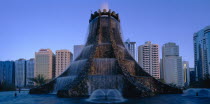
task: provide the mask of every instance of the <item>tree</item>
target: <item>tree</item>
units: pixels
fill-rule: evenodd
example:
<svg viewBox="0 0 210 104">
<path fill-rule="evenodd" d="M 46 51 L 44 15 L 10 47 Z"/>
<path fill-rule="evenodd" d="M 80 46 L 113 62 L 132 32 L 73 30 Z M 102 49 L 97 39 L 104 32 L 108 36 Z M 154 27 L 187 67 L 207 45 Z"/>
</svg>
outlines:
<svg viewBox="0 0 210 104">
<path fill-rule="evenodd" d="M 37 77 L 33 78 L 29 78 L 29 80 L 34 81 L 32 82 L 36 83 L 37 87 L 38 86 L 45 84 L 47 82 L 47 78 L 46 80 L 44 76 L 39 74 Z"/>
</svg>

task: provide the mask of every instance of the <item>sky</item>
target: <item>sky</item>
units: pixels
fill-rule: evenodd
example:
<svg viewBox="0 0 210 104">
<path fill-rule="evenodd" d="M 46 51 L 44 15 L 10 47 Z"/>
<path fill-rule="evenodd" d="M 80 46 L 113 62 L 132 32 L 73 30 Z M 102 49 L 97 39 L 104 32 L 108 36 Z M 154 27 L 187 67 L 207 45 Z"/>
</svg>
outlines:
<svg viewBox="0 0 210 104">
<path fill-rule="evenodd" d="M 54 52 L 61 49 L 67 49 L 73 52 L 73 45 L 85 44 L 88 30 L 89 19 L 91 13 L 101 8 L 103 4 L 108 4 L 109 8 L 119 13 L 121 21 L 121 27 L 124 40 L 129 39 L 136 42 L 138 46 L 143 44 L 147 41 L 150 41 L 155 44 L 159 44 L 160 48 L 160 57 L 161 55 L 161 49 L 162 45 L 168 42 L 175 42 L 180 47 L 180 56 L 182 56 L 183 60 L 191 62 L 189 63 L 192 68 L 194 64 L 193 45 L 193 34 L 207 26 L 210 25 L 210 0 L 0 0 L 0 61 L 11 60 L 16 60 L 20 58 L 31 59 L 29 58 L 34 58 L 34 54 L 42 48 L 49 48 Z"/>
</svg>

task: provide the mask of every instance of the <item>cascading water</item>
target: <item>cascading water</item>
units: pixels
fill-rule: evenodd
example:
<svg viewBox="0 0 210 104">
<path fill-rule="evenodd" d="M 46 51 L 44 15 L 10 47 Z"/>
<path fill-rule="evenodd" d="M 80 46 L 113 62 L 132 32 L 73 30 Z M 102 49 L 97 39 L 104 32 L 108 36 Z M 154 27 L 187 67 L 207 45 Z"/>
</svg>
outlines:
<svg viewBox="0 0 210 104">
<path fill-rule="evenodd" d="M 89 58 L 89 56 L 93 47 L 93 45 L 87 45 L 89 46 L 85 46 L 79 56 L 81 59 L 85 59 Z"/>
<path fill-rule="evenodd" d="M 94 91 L 93 92 L 89 98 L 90 99 L 87 99 L 88 102 L 99 103 L 120 103 L 125 101 L 125 99 L 123 98 L 121 93 L 116 89 L 98 89 Z"/>
<path fill-rule="evenodd" d="M 66 86 L 73 82 L 73 81 L 79 73 L 83 68 L 87 60 L 88 59 L 85 59 L 81 60 L 75 61 L 71 64 L 69 72 L 69 76 L 63 77 L 58 77 L 56 80 L 54 87 L 53 94 L 56 94 L 58 90 L 60 90 Z"/>
<path fill-rule="evenodd" d="M 87 61 L 87 59 L 82 59 L 84 60 L 80 60 L 72 62 L 71 67 L 70 65 L 69 75 L 78 75 L 81 70 L 82 70 Z"/>
<path fill-rule="evenodd" d="M 54 88 L 51 94 L 56 94 L 58 90 L 60 90 L 66 86 L 73 82 L 73 81 L 82 69 L 84 69 L 84 66 L 87 61 L 87 59 L 82 59 L 84 60 L 79 60 L 72 62 L 72 63 L 69 68 L 71 70 L 68 70 L 69 76 L 64 77 L 60 77 L 56 78 L 55 85 L 54 83 Z"/>
<path fill-rule="evenodd" d="M 56 82 L 54 86 L 54 91 L 52 92 L 56 94 L 58 90 L 60 90 L 70 83 L 74 80 L 76 76 L 69 76 L 65 77 L 60 77 L 56 79 Z"/>
<path fill-rule="evenodd" d="M 117 74 L 118 72 L 119 67 L 116 63 L 116 59 L 114 58 L 95 58 L 93 61 L 93 66 L 91 70 L 91 75 L 89 75 L 87 84 L 88 86 L 88 93 L 90 96 L 92 92 L 98 89 L 119 89 L 117 90 L 122 91 L 124 82 L 122 76 L 122 75 Z"/>
<path fill-rule="evenodd" d="M 98 89 L 119 89 L 117 90 L 122 91 L 124 82 L 122 76 L 120 75 L 95 75 L 93 76 L 94 75 L 88 77 L 88 79 L 89 80 L 88 83 L 89 83 L 88 86 L 88 90 L 89 96 L 94 91 Z"/>
<path fill-rule="evenodd" d="M 94 61 L 94 66 L 93 64 L 94 68 L 92 71 L 92 74 L 95 75 L 112 75 L 117 73 L 117 70 L 118 68 L 116 64 L 116 59 L 114 58 L 95 58 Z"/>
</svg>

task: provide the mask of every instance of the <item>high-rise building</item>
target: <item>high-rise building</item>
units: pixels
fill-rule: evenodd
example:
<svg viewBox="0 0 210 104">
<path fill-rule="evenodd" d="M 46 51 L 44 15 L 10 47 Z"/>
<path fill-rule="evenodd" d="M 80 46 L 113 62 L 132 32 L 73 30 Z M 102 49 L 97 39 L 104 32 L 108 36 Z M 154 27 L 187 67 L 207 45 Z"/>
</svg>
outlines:
<svg viewBox="0 0 210 104">
<path fill-rule="evenodd" d="M 194 68 L 190 68 L 190 83 L 192 83 L 196 81 L 196 76 L 195 69 Z"/>
<path fill-rule="evenodd" d="M 136 42 L 130 42 L 130 40 L 128 38 L 124 43 L 125 46 L 128 51 L 132 57 L 136 60 Z"/>
<path fill-rule="evenodd" d="M 54 75 L 54 56 L 53 52 L 49 49 L 40 49 L 39 52 L 35 52 L 35 64 L 34 75 L 35 77 L 39 75 L 43 75 L 46 79 L 52 79 Z"/>
<path fill-rule="evenodd" d="M 161 62 L 163 62 L 161 58 L 160 60 L 160 79 L 163 80 L 164 80 L 164 74 L 163 67 L 163 63 Z"/>
<path fill-rule="evenodd" d="M 138 62 L 141 67 L 148 73 L 157 79 L 160 79 L 160 71 L 159 56 L 159 48 L 157 44 L 153 44 L 149 41 L 148 41 L 146 42 L 145 43 L 145 44 L 138 47 Z"/>
<path fill-rule="evenodd" d="M 198 81 L 199 79 L 203 79 L 206 74 L 210 74 L 210 47 L 209 49 L 210 45 L 210 26 L 208 26 L 203 29 L 195 33 L 194 34 L 193 38 L 194 44 L 194 59 L 195 67 L 194 65 L 196 76 L 196 80 Z"/>
<path fill-rule="evenodd" d="M 14 61 L 0 61 L 0 84 L 3 84 L 3 86 L 7 87 L 11 87 L 10 88 L 15 86 L 15 66 Z"/>
<path fill-rule="evenodd" d="M 1 84 L 4 80 L 3 74 L 4 70 L 4 61 L 0 61 L 0 86 Z"/>
<path fill-rule="evenodd" d="M 26 60 L 24 59 L 18 59 L 20 60 L 16 60 L 15 63 L 15 86 L 18 87 L 25 87 L 26 83 Z"/>
<path fill-rule="evenodd" d="M 66 70 L 66 68 L 70 65 L 70 61 L 71 62 L 73 58 L 71 57 L 73 57 L 72 53 L 68 50 L 57 50 L 56 53 L 56 65 L 55 76 L 57 77 Z"/>
<path fill-rule="evenodd" d="M 34 85 L 34 82 L 29 79 L 34 78 L 34 60 L 32 57 L 31 59 L 26 61 L 26 86 L 30 87 Z"/>
<path fill-rule="evenodd" d="M 74 60 L 77 58 L 83 49 L 84 47 L 84 45 L 74 45 Z"/>
<path fill-rule="evenodd" d="M 190 73 L 189 62 L 187 61 L 183 61 L 183 65 L 184 77 L 184 84 L 185 86 L 189 86 L 190 82 Z"/>
<path fill-rule="evenodd" d="M 178 86 L 184 86 L 184 77 L 182 65 L 182 57 L 179 56 L 179 46 L 174 43 L 169 42 L 169 43 L 164 44 L 162 48 L 162 68 L 164 68 L 160 70 L 162 70 L 164 74 L 163 73 L 164 77 L 164 81 L 169 84 L 176 84 Z"/>
</svg>

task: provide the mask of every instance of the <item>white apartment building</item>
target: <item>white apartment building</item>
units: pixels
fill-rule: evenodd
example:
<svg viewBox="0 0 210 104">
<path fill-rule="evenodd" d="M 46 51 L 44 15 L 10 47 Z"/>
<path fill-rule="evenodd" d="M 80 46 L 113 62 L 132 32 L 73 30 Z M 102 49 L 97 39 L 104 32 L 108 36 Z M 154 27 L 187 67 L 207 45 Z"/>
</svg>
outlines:
<svg viewBox="0 0 210 104">
<path fill-rule="evenodd" d="M 160 79 L 160 71 L 159 56 L 159 46 L 157 44 L 153 44 L 149 41 L 148 41 L 146 42 L 145 43 L 145 44 L 138 47 L 138 62 L 141 67 L 148 73 L 152 76 L 156 78 L 156 79 Z"/>
</svg>

